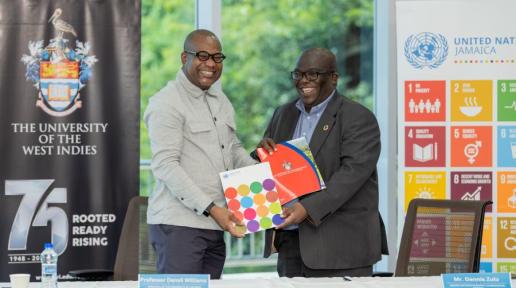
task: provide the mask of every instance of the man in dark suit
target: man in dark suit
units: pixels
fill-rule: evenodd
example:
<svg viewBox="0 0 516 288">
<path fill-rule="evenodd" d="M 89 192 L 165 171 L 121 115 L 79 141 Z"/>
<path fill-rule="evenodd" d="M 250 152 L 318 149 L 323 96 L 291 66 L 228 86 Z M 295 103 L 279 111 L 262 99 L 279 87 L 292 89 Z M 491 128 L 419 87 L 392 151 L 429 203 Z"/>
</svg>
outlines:
<svg viewBox="0 0 516 288">
<path fill-rule="evenodd" d="M 304 136 L 308 142 L 327 188 L 285 204 L 283 212 L 285 222 L 275 230 L 268 230 L 266 236 L 265 257 L 269 256 L 274 249 L 279 252 L 277 267 L 279 275 L 283 277 L 316 277 L 369 276 L 372 272 L 372 265 L 381 259 L 381 254 L 387 250 L 384 231 L 378 209 L 378 188 L 376 166 L 380 151 L 380 132 L 375 116 L 366 108 L 360 104 L 340 95 L 336 90 L 338 78 L 336 58 L 332 52 L 323 48 L 313 48 L 303 52 L 298 60 L 295 70 L 291 72 L 292 79 L 300 98 L 276 109 L 262 140 L 258 146 L 264 148 L 270 153 L 274 153 L 276 143 Z"/>
</svg>

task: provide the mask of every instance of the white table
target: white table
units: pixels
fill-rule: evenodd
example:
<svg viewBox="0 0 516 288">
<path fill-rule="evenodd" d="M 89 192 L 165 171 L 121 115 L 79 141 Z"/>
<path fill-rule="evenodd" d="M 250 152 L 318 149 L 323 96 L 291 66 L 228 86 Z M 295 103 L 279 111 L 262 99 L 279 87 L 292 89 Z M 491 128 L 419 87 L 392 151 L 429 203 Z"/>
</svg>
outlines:
<svg viewBox="0 0 516 288">
<path fill-rule="evenodd" d="M 338 288 L 432 288 L 437 288 L 442 287 L 441 277 L 396 277 L 392 278 L 372 277 L 362 277 L 360 278 L 355 278 L 351 281 L 345 281 L 339 278 L 295 278 L 257 279 L 235 279 L 213 280 L 209 283 L 211 288 Z M 106 282 L 59 282 L 59 288 L 138 288 L 137 281 L 108 281 Z M 31 283 L 29 288 L 39 288 L 40 283 Z M 0 287 L 8 287 L 9 283 L 0 283 Z M 516 288 L 516 280 L 512 280 L 512 285 Z"/>
</svg>

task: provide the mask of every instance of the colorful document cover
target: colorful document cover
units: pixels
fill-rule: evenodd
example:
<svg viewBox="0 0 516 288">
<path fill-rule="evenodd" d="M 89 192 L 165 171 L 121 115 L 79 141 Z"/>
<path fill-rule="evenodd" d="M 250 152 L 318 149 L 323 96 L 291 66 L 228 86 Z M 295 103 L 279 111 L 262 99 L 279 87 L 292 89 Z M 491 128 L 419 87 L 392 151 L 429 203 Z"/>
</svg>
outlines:
<svg viewBox="0 0 516 288">
<path fill-rule="evenodd" d="M 317 167 L 307 142 L 305 138 L 303 137 L 276 144 L 277 151 L 270 156 L 264 148 L 257 148 L 257 154 L 261 161 L 270 163 L 274 179 L 276 183 L 280 202 L 282 205 L 292 200 L 304 195 L 321 190 L 326 188 L 325 184 Z"/>
<path fill-rule="evenodd" d="M 281 205 L 278 199 L 277 185 L 273 179 L 269 163 L 263 163 L 220 173 L 220 176 L 228 208 L 238 219 L 243 220 L 245 226 L 239 229 L 246 234 L 252 233 L 271 228 L 276 227 L 284 221 L 280 215 L 282 210 Z"/>
</svg>

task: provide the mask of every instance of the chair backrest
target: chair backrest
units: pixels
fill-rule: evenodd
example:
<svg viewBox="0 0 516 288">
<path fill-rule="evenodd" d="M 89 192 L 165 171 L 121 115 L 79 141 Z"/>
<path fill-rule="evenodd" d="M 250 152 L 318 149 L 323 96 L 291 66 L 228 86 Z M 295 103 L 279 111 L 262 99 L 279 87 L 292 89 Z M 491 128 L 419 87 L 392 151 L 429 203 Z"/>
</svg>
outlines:
<svg viewBox="0 0 516 288">
<path fill-rule="evenodd" d="M 486 206 L 493 203 L 489 201 L 438 200 L 430 199 L 414 199 L 410 202 L 405 221 L 397 262 L 395 276 L 432 276 L 444 273 L 467 273 L 478 272 L 479 268 L 483 225 Z"/>
<path fill-rule="evenodd" d="M 144 216 L 142 220 L 142 215 L 144 215 L 147 207 L 147 197 L 135 196 L 130 200 L 122 228 L 115 262 L 113 280 L 118 281 L 137 280 L 139 271 L 139 260 L 140 228 L 141 224 L 147 222 Z"/>
</svg>

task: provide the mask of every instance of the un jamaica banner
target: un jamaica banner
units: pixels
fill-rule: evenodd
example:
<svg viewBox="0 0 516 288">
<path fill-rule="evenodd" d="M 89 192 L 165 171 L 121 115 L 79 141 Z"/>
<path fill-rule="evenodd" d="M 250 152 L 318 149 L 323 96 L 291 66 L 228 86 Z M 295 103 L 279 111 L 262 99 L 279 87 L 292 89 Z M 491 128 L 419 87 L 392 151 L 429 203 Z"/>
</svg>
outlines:
<svg viewBox="0 0 516 288">
<path fill-rule="evenodd" d="M 129 200 L 139 192 L 139 166 L 140 4 L 138 0 L 25 0 L 21 1 L 0 1 L 0 232 L 0 282 L 7 281 L 10 273 L 31 273 L 33 282 L 38 279 L 41 272 L 39 256 L 45 242 L 51 242 L 59 255 L 58 276 L 66 279 L 68 270 L 93 268 L 112 269 L 122 225 Z"/>
<path fill-rule="evenodd" d="M 398 205 L 398 221 L 401 226 L 410 201 L 415 198 L 446 199 L 468 201 L 494 201 L 493 205 L 487 207 L 482 227 L 481 250 L 467 243 L 468 237 L 456 227 L 466 227 L 467 220 L 454 218 L 448 215 L 435 217 L 429 214 L 420 217 L 412 239 L 418 255 L 410 255 L 415 264 L 408 271 L 409 276 L 417 276 L 437 268 L 444 273 L 457 273 L 468 269 L 469 260 L 479 262 L 479 272 L 516 272 L 516 37 L 514 30 L 516 19 L 513 15 L 516 8 L 515 0 L 468 1 L 396 1 L 397 40 L 398 134 L 398 199 L 403 202 Z M 468 256 L 474 249 L 481 259 Z M 449 257 L 449 264 L 443 264 L 444 256 Z"/>
</svg>

